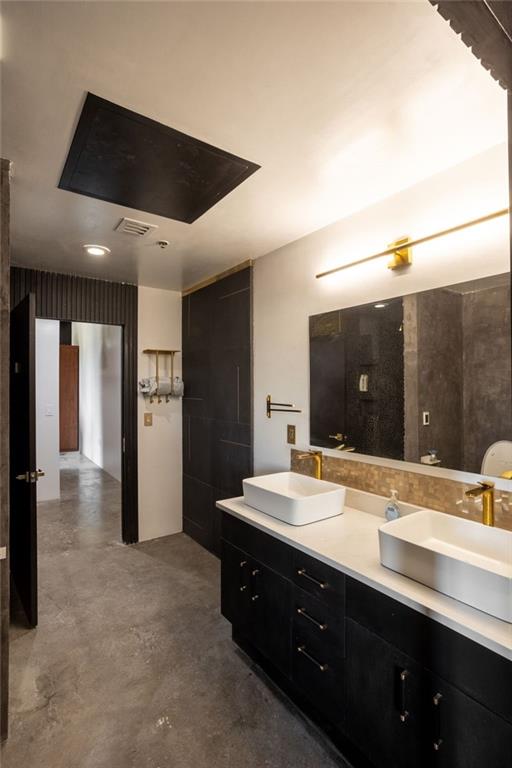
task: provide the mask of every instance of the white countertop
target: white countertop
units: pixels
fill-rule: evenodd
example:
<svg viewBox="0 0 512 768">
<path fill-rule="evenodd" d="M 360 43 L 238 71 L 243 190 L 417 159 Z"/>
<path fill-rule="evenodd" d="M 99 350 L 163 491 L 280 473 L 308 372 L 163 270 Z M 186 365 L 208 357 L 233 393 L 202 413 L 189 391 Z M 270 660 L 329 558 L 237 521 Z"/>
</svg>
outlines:
<svg viewBox="0 0 512 768">
<path fill-rule="evenodd" d="M 342 515 L 304 526 L 292 526 L 247 506 L 242 497 L 217 502 L 217 506 L 222 509 L 329 565 L 437 621 L 512 661 L 512 625 L 488 615 L 384 567 L 380 563 L 378 529 L 385 521 L 385 517 L 347 507 Z"/>
</svg>

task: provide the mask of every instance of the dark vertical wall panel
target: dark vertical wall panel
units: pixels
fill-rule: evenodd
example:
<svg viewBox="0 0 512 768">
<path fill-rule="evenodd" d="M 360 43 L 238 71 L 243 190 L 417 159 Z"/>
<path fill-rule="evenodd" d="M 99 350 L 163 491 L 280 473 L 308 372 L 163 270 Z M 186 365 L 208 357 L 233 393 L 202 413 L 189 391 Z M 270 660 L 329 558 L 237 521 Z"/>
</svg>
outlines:
<svg viewBox="0 0 512 768">
<path fill-rule="evenodd" d="M 505 0 L 428 0 L 431 4 L 435 6 L 440 14 L 449 24 L 484 67 L 505 88 L 512 90 L 512 46 L 511 42 L 512 16 L 511 3 Z"/>
<path fill-rule="evenodd" d="M 11 302 L 14 307 L 29 291 L 36 294 L 36 316 L 41 318 L 75 322 L 91 322 L 123 326 L 122 395 L 123 435 L 124 442 L 122 474 L 122 535 L 124 543 L 133 543 L 138 541 L 137 410 L 137 321 L 138 291 L 136 286 L 29 269 L 13 267 L 11 271 Z"/>
<path fill-rule="evenodd" d="M 10 339 L 9 318 L 10 307 L 9 294 L 10 207 L 10 161 L 0 158 L 0 546 L 7 546 L 9 527 L 9 356 Z M 8 728 L 9 676 L 9 562 L 8 557 L 0 562 L 0 740 L 7 738 Z"/>
<path fill-rule="evenodd" d="M 183 470 L 184 474 L 183 497 L 184 531 L 217 555 L 220 549 L 220 517 L 214 503 L 219 499 L 242 494 L 242 478 L 253 474 L 252 404 L 252 270 L 249 266 L 185 297 L 183 301 L 183 373 L 185 384 L 185 397 L 183 401 Z"/>
</svg>

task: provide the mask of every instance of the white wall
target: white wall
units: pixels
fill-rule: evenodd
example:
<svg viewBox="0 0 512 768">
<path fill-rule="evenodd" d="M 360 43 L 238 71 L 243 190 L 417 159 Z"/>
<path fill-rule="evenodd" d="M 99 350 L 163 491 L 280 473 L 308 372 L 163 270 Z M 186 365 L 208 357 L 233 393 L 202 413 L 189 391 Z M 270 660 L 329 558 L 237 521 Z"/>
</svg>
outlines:
<svg viewBox="0 0 512 768">
<path fill-rule="evenodd" d="M 45 471 L 45 476 L 40 479 L 37 485 L 37 501 L 43 501 L 60 498 L 60 490 L 59 449 L 60 445 L 59 420 L 59 321 L 36 319 L 36 453 L 37 467 Z"/>
<path fill-rule="evenodd" d="M 149 404 L 139 393 L 138 406 L 139 528 L 140 541 L 180 532 L 182 528 L 182 405 L 180 399 L 174 398 L 167 402 Z M 155 375 L 154 358 L 144 355 L 142 350 L 146 348 L 181 349 L 181 293 L 174 291 L 169 291 L 139 286 L 138 295 L 138 378 Z M 153 427 L 144 427 L 144 415 L 145 411 L 153 413 Z M 181 354 L 175 356 L 175 375 L 181 375 Z"/>
<path fill-rule="evenodd" d="M 330 277 L 315 279 L 316 273 L 385 249 L 389 243 L 402 236 L 418 237 L 508 206 L 507 145 L 503 144 L 358 213 L 286 246 L 257 260 L 254 269 L 254 387 L 255 473 L 274 471 L 289 467 L 289 447 L 286 443 L 286 424 L 297 424 L 297 445 L 307 447 L 309 438 L 309 352 L 308 315 L 405 294 L 510 270 L 509 233 L 507 217 L 414 248 L 414 264 L 408 271 L 392 272 L 386 268 L 386 258 L 354 267 Z M 265 417 L 265 398 L 268 393 L 278 402 L 292 402 L 302 409 L 302 414 L 277 414 L 270 419 Z"/>
<path fill-rule="evenodd" d="M 122 329 L 118 326 L 105 325 L 90 323 L 72 323 L 72 343 L 79 346 L 79 418 L 80 452 L 121 482 L 121 369 Z"/>
</svg>

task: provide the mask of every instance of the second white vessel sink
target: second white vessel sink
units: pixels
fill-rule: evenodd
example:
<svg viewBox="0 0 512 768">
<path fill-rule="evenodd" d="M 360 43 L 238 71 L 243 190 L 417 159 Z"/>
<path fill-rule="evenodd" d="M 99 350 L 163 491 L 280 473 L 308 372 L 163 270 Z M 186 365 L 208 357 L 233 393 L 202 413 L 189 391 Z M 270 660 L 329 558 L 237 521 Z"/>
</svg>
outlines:
<svg viewBox="0 0 512 768">
<path fill-rule="evenodd" d="M 246 504 L 258 510 L 292 525 L 303 525 L 342 514 L 345 500 L 345 487 L 292 472 L 282 472 L 243 480 L 244 500 Z"/>
<path fill-rule="evenodd" d="M 419 582 L 507 622 L 512 623 L 512 532 L 484 525 L 440 512 L 422 510 L 384 524 L 379 528 L 379 539 L 381 564 Z"/>
</svg>

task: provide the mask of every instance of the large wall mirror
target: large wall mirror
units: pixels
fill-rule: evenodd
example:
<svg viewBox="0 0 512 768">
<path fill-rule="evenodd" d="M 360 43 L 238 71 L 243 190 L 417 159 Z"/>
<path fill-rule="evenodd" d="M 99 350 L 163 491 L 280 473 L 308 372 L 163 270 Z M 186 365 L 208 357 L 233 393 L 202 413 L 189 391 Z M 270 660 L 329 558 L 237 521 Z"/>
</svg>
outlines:
<svg viewBox="0 0 512 768">
<path fill-rule="evenodd" d="M 310 317 L 310 441 L 313 445 L 472 472 L 500 476 L 512 471 L 512 401 L 510 277 L 507 273 L 321 314 Z"/>
</svg>

